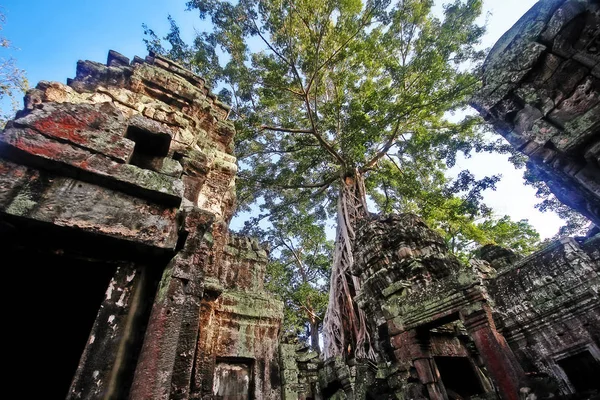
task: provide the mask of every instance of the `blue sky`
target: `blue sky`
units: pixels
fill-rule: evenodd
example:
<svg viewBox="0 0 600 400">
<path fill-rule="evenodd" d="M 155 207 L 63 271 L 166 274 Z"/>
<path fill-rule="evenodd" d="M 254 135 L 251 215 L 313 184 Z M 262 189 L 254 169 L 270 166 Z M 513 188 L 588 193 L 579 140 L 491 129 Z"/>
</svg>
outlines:
<svg viewBox="0 0 600 400">
<path fill-rule="evenodd" d="M 19 50 L 13 53 L 18 62 L 19 67 L 26 70 L 29 81 L 34 85 L 40 80 L 52 80 L 65 82 L 66 78 L 74 75 L 77 60 L 82 59 L 105 61 L 109 49 L 113 49 L 131 58 L 135 55 L 145 56 L 146 52 L 143 40 L 142 23 L 146 23 L 158 32 L 166 32 L 168 28 L 167 15 L 171 14 L 181 25 L 185 36 L 189 38 L 193 37 L 194 28 L 201 29 L 202 24 L 196 12 L 185 11 L 185 1 L 163 0 L 32 0 L 5 0 L 0 2 L 2 9 L 6 16 L 6 23 L 2 34 L 10 40 Z"/>
<path fill-rule="evenodd" d="M 184 39 L 191 40 L 195 30 L 205 30 L 205 26 L 198 16 L 197 11 L 185 11 L 185 0 L 79 0 L 3 0 L 0 5 L 6 17 L 6 23 L 2 32 L 19 50 L 10 52 L 19 67 L 27 71 L 27 76 L 32 86 L 41 80 L 65 82 L 68 77 L 74 77 L 77 59 L 87 59 L 102 62 L 106 60 L 108 50 L 113 49 L 131 58 L 135 55 L 146 56 L 142 24 L 145 23 L 161 36 L 168 31 L 167 15 L 171 14 L 179 24 Z M 533 189 L 522 184 L 522 172 L 514 169 L 505 156 L 488 154 L 458 160 L 458 168 L 471 170 L 479 177 L 500 173 L 504 176 L 497 191 L 486 195 L 486 200 L 500 216 L 508 213 L 515 221 L 527 217 L 545 238 L 554 235 L 561 223 L 558 217 L 551 213 L 540 213 L 532 207 L 536 202 Z M 488 19 L 488 31 L 483 44 L 486 48 L 491 46 L 537 1 L 533 0 L 484 0 L 484 13 L 491 13 Z M 0 57 L 7 57 L 6 50 L 0 50 L 4 52 Z"/>
</svg>

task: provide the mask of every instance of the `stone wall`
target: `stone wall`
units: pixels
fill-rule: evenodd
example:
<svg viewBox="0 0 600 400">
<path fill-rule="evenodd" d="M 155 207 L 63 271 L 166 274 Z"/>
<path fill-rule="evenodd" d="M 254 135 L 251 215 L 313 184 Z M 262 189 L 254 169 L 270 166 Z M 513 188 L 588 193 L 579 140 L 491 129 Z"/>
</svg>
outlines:
<svg viewBox="0 0 600 400">
<path fill-rule="evenodd" d="M 597 1 L 559 0 L 542 0 L 529 10 L 495 45 L 488 56 L 483 69 L 483 87 L 472 100 L 472 104 L 510 144 L 529 157 L 527 168 L 544 181 L 560 201 L 585 215 L 596 225 L 600 225 L 600 5 Z M 518 260 L 507 250 L 489 247 L 483 249 L 481 256 L 498 270 L 498 278 L 488 281 L 489 294 L 494 300 L 494 318 L 526 371 L 539 378 L 544 377 L 553 383 L 545 386 L 564 395 L 599 387 L 585 374 L 595 369 L 594 375 L 600 374 L 599 307 L 598 252 L 600 240 L 597 235 L 586 240 L 565 238 L 524 259 Z"/>
<path fill-rule="evenodd" d="M 374 378 L 364 373 L 361 381 L 352 370 L 352 365 L 360 365 L 359 361 L 341 362 L 325 361 L 324 374 L 329 378 L 321 383 L 323 389 L 338 387 L 348 398 L 363 399 L 378 392 L 378 398 L 415 398 L 442 399 L 474 396 L 491 398 L 518 399 L 531 393 L 540 398 L 563 395 L 578 398 L 592 398 L 600 392 L 595 376 L 600 370 L 600 276 L 600 234 L 587 238 L 564 238 L 523 259 L 510 250 L 489 244 L 479 251 L 481 259 L 472 259 L 470 267 L 461 265 L 448 251 L 441 237 L 414 215 L 403 214 L 367 219 L 358 229 L 354 273 L 359 274 L 364 284 L 356 300 L 369 317 L 372 333 L 378 334 L 379 352 Z M 368 382 L 361 393 L 359 384 Z"/>
<path fill-rule="evenodd" d="M 484 65 L 482 89 L 472 101 L 473 105 L 511 145 L 529 157 L 528 168 L 543 180 L 560 201 L 586 216 L 600 226 L 600 49 L 600 5 L 593 1 L 566 0 L 542 0 L 529 10 L 493 47 Z"/>
<path fill-rule="evenodd" d="M 524 374 L 504 339 L 497 330 L 492 317 L 492 303 L 483 282 L 494 277 L 496 271 L 479 263 L 471 269 L 464 267 L 448 250 L 441 236 L 427 227 L 421 219 L 411 213 L 368 219 L 359 227 L 356 246 L 356 259 L 353 272 L 361 277 L 363 285 L 357 299 L 358 304 L 366 310 L 371 322 L 371 332 L 377 332 L 380 349 L 380 363 L 377 374 L 387 382 L 374 382 L 375 386 L 385 387 L 398 398 L 446 399 L 450 397 L 493 396 L 497 389 L 502 399 L 518 399 L 520 388 L 524 381 Z"/>
<path fill-rule="evenodd" d="M 264 291 L 263 284 L 266 265 L 268 261 L 267 253 L 256 240 L 236 235 L 230 235 L 228 243 L 220 254 L 216 255 L 219 259 L 218 266 L 205 276 L 205 294 L 201 303 L 200 320 L 201 330 L 198 340 L 198 355 L 194 365 L 195 374 L 192 389 L 192 398 L 209 398 L 213 392 L 223 396 L 237 393 L 228 393 L 226 388 L 217 381 L 213 371 L 217 370 L 219 365 L 240 366 L 248 369 L 248 383 L 252 398 L 259 399 L 279 399 L 281 391 L 281 376 L 278 357 L 278 337 L 283 311 L 283 304 Z"/>
<path fill-rule="evenodd" d="M 494 317 L 504 336 L 526 370 L 533 376 L 542 374 L 551 377 L 562 394 L 573 393 L 577 391 L 560 365 L 560 360 L 586 351 L 596 357 L 600 369 L 600 271 L 600 234 L 590 239 L 577 241 L 572 238 L 565 238 L 551 244 L 542 250 L 498 270 L 498 277 L 489 281 L 487 286 L 490 295 L 494 300 Z"/>
<path fill-rule="evenodd" d="M 229 108 L 218 101 L 202 79 L 173 62 L 156 55 L 131 60 L 111 50 L 106 64 L 80 60 L 75 77 L 66 83 L 41 82 L 26 95 L 24 108 L 0 135 L 0 240 L 5 247 L 6 281 L 13 293 L 5 302 L 10 344 L 19 349 L 19 356 L 9 358 L 9 376 L 23 397 L 86 399 L 216 399 L 229 398 L 280 399 L 442 399 L 474 396 L 517 400 L 532 392 L 539 397 L 578 394 L 596 388 L 580 379 L 600 368 L 600 281 L 600 237 L 561 240 L 524 259 L 505 249 L 487 245 L 468 268 L 449 253 L 441 237 L 411 214 L 368 219 L 358 228 L 354 273 L 364 283 L 355 301 L 366 311 L 378 351 L 377 360 L 320 360 L 305 348 L 278 342 L 283 305 L 264 291 L 263 283 L 268 254 L 255 240 L 230 234 L 227 228 L 235 207 L 236 160 L 233 154 L 234 125 L 227 120 Z M 472 103 L 511 144 L 529 157 L 528 167 L 545 180 L 556 197 L 600 225 L 600 83 L 598 43 L 600 16 L 598 1 L 541 0 L 495 45 L 484 66 L 484 85 Z M 34 367 L 40 372 L 34 386 L 24 373 Z"/>
<path fill-rule="evenodd" d="M 319 375 L 324 375 L 325 371 L 323 367 L 323 363 L 318 354 L 310 349 L 307 345 L 298 343 L 281 343 L 279 350 L 279 363 L 281 367 L 282 389 L 282 400 L 322 400 L 321 386 L 327 386 L 322 383 L 325 379 L 319 379 Z"/>
<path fill-rule="evenodd" d="M 227 390 L 238 390 L 248 379 L 247 395 L 267 399 L 279 399 L 279 380 L 276 350 L 283 305 L 262 291 L 267 254 L 254 240 L 230 235 L 227 228 L 235 207 L 236 158 L 232 155 L 234 127 L 227 119 L 229 108 L 218 101 L 201 78 L 159 55 L 130 60 L 111 50 L 106 64 L 78 61 L 76 77 L 67 83 L 41 82 L 26 94 L 24 108 L 0 135 L 0 238 L 7 246 L 8 279 L 13 281 L 29 270 L 32 301 L 41 303 L 51 296 L 55 310 L 32 320 L 26 304 L 18 304 L 11 314 L 19 326 L 11 338 L 24 350 L 14 364 L 39 359 L 38 368 L 45 371 L 37 388 L 30 387 L 23 397 L 65 397 L 72 376 L 68 399 L 115 398 L 150 399 L 220 398 Z M 60 320 L 60 329 L 44 334 L 53 345 L 35 347 L 37 326 Z"/>
<path fill-rule="evenodd" d="M 355 300 L 369 317 L 370 333 L 377 336 L 377 361 L 332 359 L 324 361 L 319 370 L 319 391 L 302 384 L 301 356 L 294 345 L 281 345 L 285 399 L 313 398 L 350 399 L 438 399 L 474 397 L 515 399 L 563 396 L 571 398 L 597 398 L 600 369 L 599 315 L 600 305 L 598 276 L 600 236 L 584 239 L 564 238 L 525 258 L 497 246 L 485 246 L 469 267 L 461 265 L 448 251 L 442 239 L 413 214 L 371 218 L 358 227 L 353 273 L 364 282 Z M 529 157 L 528 168 L 544 181 L 560 201 L 583 214 L 600 226 L 600 126 L 600 4 L 596 1 L 560 0 L 541 0 L 495 45 L 485 63 L 483 87 L 472 101 L 473 106 L 516 148 Z"/>
</svg>

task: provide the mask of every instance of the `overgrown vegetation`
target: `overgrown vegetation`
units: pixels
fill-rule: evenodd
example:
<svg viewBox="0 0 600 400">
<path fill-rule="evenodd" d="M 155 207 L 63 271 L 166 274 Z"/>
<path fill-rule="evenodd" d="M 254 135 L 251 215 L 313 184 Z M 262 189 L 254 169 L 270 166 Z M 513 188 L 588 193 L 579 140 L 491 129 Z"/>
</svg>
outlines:
<svg viewBox="0 0 600 400">
<path fill-rule="evenodd" d="M 444 236 L 451 251 L 466 261 L 477 246 L 488 243 L 502 244 L 525 254 L 535 249 L 540 237 L 526 220 L 514 222 L 508 216 L 498 217 L 483 202 L 483 191 L 495 188 L 499 175 L 477 180 L 470 171 L 463 171 L 454 179 L 448 179 L 448 168 L 454 166 L 457 154 L 478 151 L 510 152 L 512 148 L 500 141 L 490 140 L 479 117 L 466 116 L 460 120 L 446 118 L 449 112 L 460 112 L 479 85 L 477 70 L 486 53 L 477 46 L 485 29 L 475 22 L 481 11 L 481 0 L 458 0 L 445 6 L 442 13 L 433 13 L 433 0 L 383 0 L 266 0 L 252 1 L 192 0 L 187 3 L 189 9 L 199 11 L 200 18 L 209 22 L 210 30 L 198 34 L 193 44 L 183 43 L 176 22 L 169 17 L 171 29 L 163 41 L 149 28 L 144 26 L 149 50 L 167 55 L 211 80 L 223 100 L 231 104 L 237 131 L 236 152 L 240 166 L 238 189 L 239 210 L 253 212 L 244 230 L 269 241 L 275 258 L 269 268 L 268 286 L 286 301 L 286 327 L 317 344 L 321 328 L 325 339 L 325 355 L 373 357 L 372 346 L 362 311 L 352 302 L 361 282 L 348 272 L 353 260 L 354 229 L 357 219 L 368 217 L 369 212 L 416 212 Z M 336 227 L 334 244 L 326 240 L 327 227 L 334 220 Z"/>
</svg>

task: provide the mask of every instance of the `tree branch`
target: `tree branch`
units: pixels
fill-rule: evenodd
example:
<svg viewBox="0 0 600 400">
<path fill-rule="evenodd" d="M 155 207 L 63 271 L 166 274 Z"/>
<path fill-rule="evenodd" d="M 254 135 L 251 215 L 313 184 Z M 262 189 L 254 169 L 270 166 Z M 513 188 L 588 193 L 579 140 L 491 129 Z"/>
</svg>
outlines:
<svg viewBox="0 0 600 400">
<path fill-rule="evenodd" d="M 386 154 L 386 156 L 396 167 L 401 174 L 404 175 L 404 173 L 400 167 L 395 161 L 389 154 Z M 386 195 L 387 197 L 387 192 Z"/>
<path fill-rule="evenodd" d="M 304 184 L 288 185 L 281 185 L 275 184 L 270 187 L 276 187 L 282 189 L 302 189 L 321 188 L 325 188 L 339 178 L 335 175 L 324 181 L 317 183 Z M 268 184 L 268 182 L 259 180 L 260 183 Z"/>
<path fill-rule="evenodd" d="M 332 145 L 325 140 L 317 131 L 316 124 L 312 111 L 309 98 L 307 93 L 305 93 L 304 100 L 308 115 L 313 129 L 310 133 L 316 138 L 319 143 L 330 155 L 336 159 L 341 166 L 345 166 L 345 162 L 343 158 L 336 152 Z"/>
<path fill-rule="evenodd" d="M 237 157 L 238 160 L 240 160 L 257 155 L 276 154 L 289 154 L 298 152 L 303 150 L 309 147 L 321 147 L 317 144 L 306 144 L 301 146 L 284 150 L 274 149 L 266 149 L 245 154 L 239 154 Z"/>
<path fill-rule="evenodd" d="M 288 128 L 271 126 L 265 125 L 261 125 L 260 129 L 261 131 L 266 130 L 285 132 L 292 133 L 307 133 L 314 134 L 314 131 L 310 129 L 304 129 Z"/>
<path fill-rule="evenodd" d="M 397 138 L 399 129 L 402 120 L 398 119 L 395 127 L 393 132 L 388 139 L 384 145 L 375 155 L 371 160 L 367 162 L 360 172 L 363 173 L 373 168 L 378 161 L 384 156 L 385 156 L 390 149 L 394 144 Z"/>
</svg>

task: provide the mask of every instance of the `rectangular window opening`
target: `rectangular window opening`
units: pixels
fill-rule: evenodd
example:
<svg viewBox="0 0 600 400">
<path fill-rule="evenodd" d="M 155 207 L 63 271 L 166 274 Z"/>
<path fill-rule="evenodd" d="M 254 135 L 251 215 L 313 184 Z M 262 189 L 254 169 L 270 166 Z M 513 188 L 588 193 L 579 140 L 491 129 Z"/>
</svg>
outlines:
<svg viewBox="0 0 600 400">
<path fill-rule="evenodd" d="M 171 138 L 168 134 L 159 134 L 147 131 L 135 126 L 129 126 L 126 133 L 125 137 L 135 142 L 135 145 L 132 157 L 131 156 L 130 164 L 146 169 L 153 169 L 152 166 L 159 160 L 167 156 L 170 148 Z"/>
</svg>

